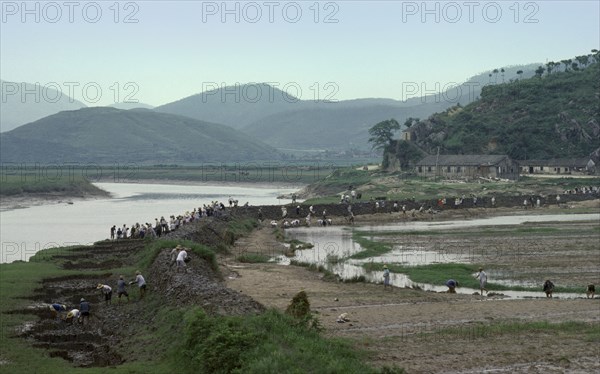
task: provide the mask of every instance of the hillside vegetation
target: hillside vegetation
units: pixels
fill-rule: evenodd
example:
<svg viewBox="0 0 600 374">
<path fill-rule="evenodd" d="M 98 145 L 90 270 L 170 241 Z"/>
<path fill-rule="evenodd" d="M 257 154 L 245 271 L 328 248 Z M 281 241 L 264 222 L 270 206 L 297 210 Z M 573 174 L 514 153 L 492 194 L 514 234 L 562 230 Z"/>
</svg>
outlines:
<svg viewBox="0 0 600 374">
<path fill-rule="evenodd" d="M 496 85 L 489 85 L 483 88 L 480 99 L 464 107 L 456 106 L 412 125 L 411 130 L 416 144 L 427 153 L 434 154 L 439 146 L 441 154 L 506 154 L 516 159 L 543 159 L 587 156 L 597 148 L 600 143 L 600 64 L 595 62 L 583 69 L 560 71 L 544 74 L 542 69 L 535 77 Z"/>
<path fill-rule="evenodd" d="M 92 162 L 96 163 L 151 162 L 165 163 L 170 162 L 197 162 L 214 161 L 223 162 L 244 160 L 277 159 L 281 156 L 275 149 L 227 126 L 204 122 L 186 117 L 142 109 L 126 111 L 112 108 L 100 107 L 61 112 L 0 135 L 2 144 L 1 155 L 3 162 Z"/>
</svg>

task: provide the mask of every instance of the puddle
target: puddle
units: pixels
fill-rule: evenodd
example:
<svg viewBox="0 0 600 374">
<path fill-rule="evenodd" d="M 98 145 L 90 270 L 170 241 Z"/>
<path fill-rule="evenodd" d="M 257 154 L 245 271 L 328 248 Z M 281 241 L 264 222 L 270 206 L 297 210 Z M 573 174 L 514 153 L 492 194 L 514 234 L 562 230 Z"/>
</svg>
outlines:
<svg viewBox="0 0 600 374">
<path fill-rule="evenodd" d="M 383 255 L 361 260 L 347 259 L 364 249 L 352 240 L 352 231 L 343 227 L 331 226 L 329 227 L 300 227 L 286 230 L 287 239 L 294 239 L 313 244 L 313 249 L 296 250 L 294 257 L 289 258 L 281 255 L 273 260 L 284 265 L 289 265 L 291 260 L 299 262 L 320 265 L 345 280 L 363 279 L 367 282 L 381 283 L 383 279 L 383 271 L 367 271 L 361 266 L 368 262 L 385 263 L 395 263 L 409 266 L 442 263 L 471 263 L 475 257 L 426 249 L 417 245 L 395 245 L 391 251 Z M 369 239 L 377 240 L 376 232 L 448 230 L 452 229 L 502 225 L 517 225 L 527 222 L 561 222 L 600 220 L 600 214 L 565 214 L 563 215 L 540 215 L 500 216 L 480 219 L 437 222 L 406 222 L 383 225 L 357 226 L 353 229 L 364 231 L 371 231 L 375 234 Z M 448 287 L 413 282 L 406 275 L 390 273 L 390 282 L 393 286 L 403 288 L 419 288 L 426 291 L 439 292 L 446 292 Z M 540 292 L 518 291 L 500 291 L 507 298 L 546 298 L 540 287 Z M 534 286 L 538 285 L 506 280 L 498 280 L 494 282 L 508 286 Z M 586 294 L 568 293 L 555 293 L 555 298 L 584 298 Z M 480 290 L 460 287 L 456 291 L 461 294 L 472 294 Z M 460 247 L 461 242 L 455 244 Z"/>
<path fill-rule="evenodd" d="M 561 222 L 584 221 L 600 221 L 600 214 L 593 213 L 591 214 L 562 214 L 558 215 L 554 214 L 546 215 L 522 215 L 500 216 L 467 220 L 454 220 L 434 222 L 426 222 L 422 221 L 412 222 L 405 222 L 382 225 L 376 225 L 357 227 L 357 229 L 362 230 L 378 231 L 382 232 L 391 231 L 437 230 L 445 230 L 459 228 L 468 228 L 484 226 L 517 225 L 529 222 Z"/>
<path fill-rule="evenodd" d="M 398 245 L 393 247 L 393 250 L 383 255 L 371 257 L 369 259 L 357 261 L 355 262 L 362 263 L 374 262 L 379 263 L 392 263 L 404 265 L 423 265 L 445 263 L 460 263 L 471 262 L 472 256 L 466 256 L 462 254 L 453 254 L 430 250 L 426 250 L 424 247 L 412 246 L 402 246 Z"/>
</svg>

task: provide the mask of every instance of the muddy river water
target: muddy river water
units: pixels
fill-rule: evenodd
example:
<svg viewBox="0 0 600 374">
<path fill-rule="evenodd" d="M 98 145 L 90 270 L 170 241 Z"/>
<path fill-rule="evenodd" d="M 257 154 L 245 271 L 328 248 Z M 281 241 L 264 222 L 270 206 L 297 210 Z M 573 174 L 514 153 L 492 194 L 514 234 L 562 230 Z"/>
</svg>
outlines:
<svg viewBox="0 0 600 374">
<path fill-rule="evenodd" d="M 111 193 L 111 198 L 87 200 L 75 200 L 70 205 L 66 199 L 61 203 L 33 206 L 28 208 L 0 211 L 0 235 L 2 243 L 0 262 L 4 263 L 19 260 L 26 261 L 40 249 L 85 244 L 108 238 L 110 234 L 109 228 L 114 225 L 121 226 L 125 223 L 128 227 L 136 223 L 154 223 L 154 219 L 162 216 L 179 215 L 215 200 L 227 204 L 229 196 L 238 200 L 240 205 L 247 203 L 254 205 L 276 205 L 282 201 L 277 196 L 299 190 L 294 186 L 279 187 L 275 186 L 207 184 L 197 185 L 180 185 L 129 183 L 96 183 L 97 186 Z"/>
<path fill-rule="evenodd" d="M 600 221 L 600 214 L 562 214 L 558 215 L 533 215 L 501 216 L 468 220 L 454 220 L 439 222 L 405 222 L 374 226 L 368 225 L 350 228 L 338 226 L 293 228 L 286 231 L 286 237 L 315 245 L 312 249 L 297 250 L 294 257 L 290 258 L 282 256 L 276 259 L 283 264 L 289 264 L 291 260 L 311 264 L 322 265 L 345 280 L 361 277 L 370 282 L 381 282 L 383 278 L 383 271 L 367 271 L 362 265 L 369 262 L 380 263 L 395 263 L 409 266 L 442 263 L 468 263 L 469 259 L 460 255 L 425 249 L 417 246 L 405 245 L 394 245 L 391 251 L 384 255 L 358 260 L 348 258 L 364 249 L 358 244 L 352 240 L 352 230 L 366 231 L 372 233 L 370 239 L 377 240 L 377 233 L 393 232 L 430 231 L 438 230 L 449 231 L 457 229 L 496 226 L 518 225 L 528 222 L 536 223 L 545 222 Z M 438 292 L 447 290 L 446 286 L 418 283 L 412 282 L 405 274 L 392 273 L 390 279 L 391 284 L 397 287 L 420 287 L 421 289 Z M 516 298 L 543 297 L 542 292 L 509 291 L 501 291 L 504 295 Z M 470 294 L 479 291 L 474 289 L 459 287 L 456 292 Z M 573 294 L 561 293 L 558 297 L 569 298 L 582 297 L 584 294 Z"/>
</svg>

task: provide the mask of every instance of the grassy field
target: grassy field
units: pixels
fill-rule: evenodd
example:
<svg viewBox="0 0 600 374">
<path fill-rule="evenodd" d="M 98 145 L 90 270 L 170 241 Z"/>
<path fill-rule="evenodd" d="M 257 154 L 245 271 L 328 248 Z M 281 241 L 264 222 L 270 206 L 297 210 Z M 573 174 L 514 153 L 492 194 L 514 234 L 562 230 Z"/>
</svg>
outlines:
<svg viewBox="0 0 600 374">
<path fill-rule="evenodd" d="M 92 184 L 88 180 L 81 176 L 54 177 L 50 178 L 33 175 L 24 176 L 14 175 L 4 175 L 0 177 L 0 196 L 14 196 L 24 194 L 58 194 L 66 196 L 80 197 L 90 195 L 106 195 L 106 193 Z"/>
<path fill-rule="evenodd" d="M 311 184 L 308 188 L 320 196 L 306 200 L 304 204 L 338 203 L 340 198 L 339 193 L 347 193 L 350 185 L 362 194 L 362 201 L 384 197 L 388 200 L 425 200 L 438 199 L 442 197 L 476 196 L 481 197 L 499 196 L 550 195 L 562 193 L 566 190 L 584 186 L 597 186 L 600 181 L 600 177 L 576 178 L 565 177 L 561 178 L 549 178 L 521 177 L 518 181 L 496 182 L 473 181 L 467 182 L 448 181 L 417 177 L 404 173 L 385 173 L 378 171 L 365 171 L 352 168 L 346 168 L 337 170 L 323 179 Z"/>
</svg>

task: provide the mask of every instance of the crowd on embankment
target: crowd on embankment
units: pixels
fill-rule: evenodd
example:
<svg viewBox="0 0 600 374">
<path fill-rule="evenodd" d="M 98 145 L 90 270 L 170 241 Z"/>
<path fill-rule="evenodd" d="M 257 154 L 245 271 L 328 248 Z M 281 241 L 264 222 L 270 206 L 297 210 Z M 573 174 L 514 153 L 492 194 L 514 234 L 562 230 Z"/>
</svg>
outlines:
<svg viewBox="0 0 600 374">
<path fill-rule="evenodd" d="M 190 223 L 213 217 L 243 216 L 263 221 L 272 221 L 280 223 L 283 227 L 301 225 L 342 224 L 353 223 L 354 216 L 384 213 L 400 213 L 409 217 L 417 217 L 424 215 L 432 216 L 443 211 L 462 209 L 499 208 L 514 208 L 533 209 L 554 206 L 565 206 L 569 203 L 600 198 L 600 187 L 582 187 L 551 196 L 537 194 L 517 195 L 493 195 L 480 197 L 475 195 L 465 196 L 441 196 L 436 199 L 417 200 L 413 198 L 401 200 L 389 200 L 385 197 L 364 200 L 353 195 L 342 195 L 339 203 L 315 204 L 300 203 L 293 200 L 289 203 L 280 205 L 251 206 L 247 204 L 239 206 L 234 198 L 230 197 L 227 204 L 217 200 L 177 215 L 173 214 L 167 219 L 163 217 L 154 219 L 154 223 L 136 224 L 119 226 L 113 225 L 110 229 L 110 239 L 142 239 L 146 237 L 157 238 L 173 232 Z"/>
<path fill-rule="evenodd" d="M 322 217 L 322 211 L 326 212 L 327 217 L 349 217 L 349 208 L 354 216 L 381 213 L 405 212 L 409 215 L 428 212 L 434 214 L 444 210 L 490 208 L 524 208 L 524 200 L 528 201 L 527 208 L 555 206 L 565 206 L 569 203 L 600 198 L 600 192 L 597 188 L 594 192 L 583 194 L 568 193 L 549 196 L 535 195 L 503 195 L 479 197 L 475 196 L 441 196 L 437 199 L 418 200 L 412 199 L 399 200 L 375 199 L 366 200 L 356 199 L 346 202 L 312 205 L 312 209 L 315 213 L 313 217 L 313 222 Z M 287 217 L 283 217 L 281 205 L 259 206 L 250 206 L 238 208 L 240 212 L 252 217 L 258 217 L 260 212 L 265 220 L 290 220 L 299 219 L 303 224 L 311 206 L 303 203 L 299 204 L 286 204 Z M 344 223 L 344 221 L 334 220 L 334 224 Z"/>
</svg>

